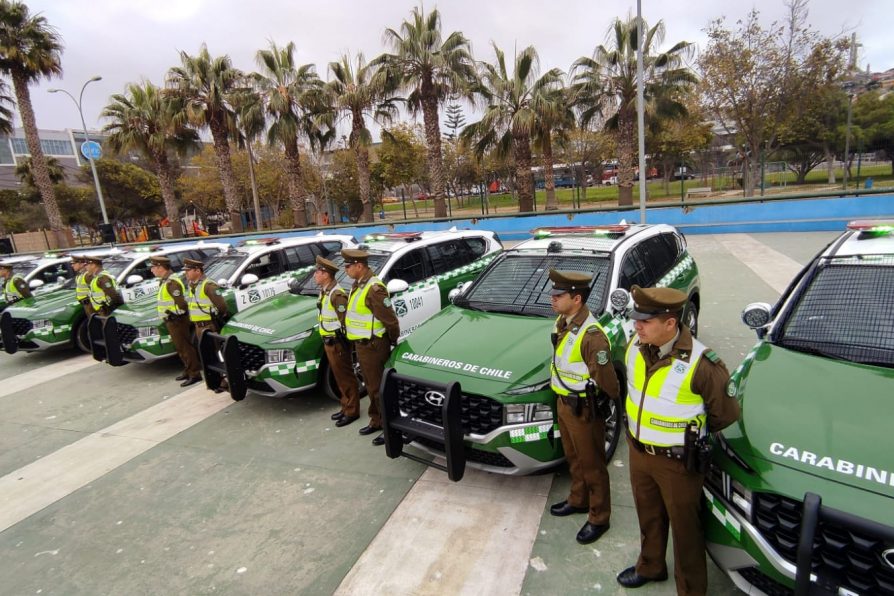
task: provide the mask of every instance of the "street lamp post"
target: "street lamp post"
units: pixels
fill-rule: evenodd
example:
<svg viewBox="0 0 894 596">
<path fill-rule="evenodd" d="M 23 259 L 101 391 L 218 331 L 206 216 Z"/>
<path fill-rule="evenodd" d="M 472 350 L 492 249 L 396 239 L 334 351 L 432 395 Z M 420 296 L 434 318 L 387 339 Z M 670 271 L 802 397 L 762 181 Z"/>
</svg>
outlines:
<svg viewBox="0 0 894 596">
<path fill-rule="evenodd" d="M 844 88 L 848 96 L 845 148 L 844 161 L 843 183 L 845 194 L 848 189 L 848 180 L 850 141 L 850 137 L 852 118 L 852 106 L 855 93 L 856 84 L 850 81 L 844 84 Z"/>
<path fill-rule="evenodd" d="M 88 84 L 101 80 L 102 76 L 94 76 L 85 82 L 81 89 L 78 100 L 66 90 L 54 88 L 48 90 L 49 93 L 56 93 L 61 92 L 70 97 L 77 107 L 82 123 L 85 141 L 89 143 L 90 139 L 88 133 L 82 108 L 82 102 L 84 90 Z M 95 165 L 95 160 L 91 157 L 87 157 L 90 164 L 104 224 L 108 224 L 109 222 L 105 206 L 97 171 Z"/>
</svg>

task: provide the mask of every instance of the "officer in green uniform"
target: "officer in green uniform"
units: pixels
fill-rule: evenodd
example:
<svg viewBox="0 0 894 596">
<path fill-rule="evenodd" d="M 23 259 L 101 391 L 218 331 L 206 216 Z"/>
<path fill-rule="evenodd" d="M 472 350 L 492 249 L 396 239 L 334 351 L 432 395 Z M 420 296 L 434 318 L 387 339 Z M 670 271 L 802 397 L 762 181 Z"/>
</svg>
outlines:
<svg viewBox="0 0 894 596">
<path fill-rule="evenodd" d="M 626 588 L 637 588 L 649 582 L 666 580 L 668 576 L 665 556 L 669 529 L 673 536 L 674 573 L 678 595 L 706 595 L 707 589 L 705 543 L 700 517 L 700 508 L 708 451 L 703 447 L 706 433 L 719 431 L 733 423 L 739 416 L 739 403 L 726 395 L 729 372 L 716 353 L 697 341 L 680 321 L 688 299 L 686 293 L 670 288 L 643 288 L 632 286 L 634 309 L 629 315 L 634 321 L 638 340 L 629 342 L 626 356 L 628 440 L 631 484 L 640 527 L 641 550 L 637 563 L 618 574 L 617 581 Z"/>
<path fill-rule="evenodd" d="M 368 413 L 370 418 L 369 423 L 357 431 L 363 436 L 382 430 L 381 410 L 379 392 L 386 362 L 400 335 L 399 321 L 392 307 L 385 284 L 375 276 L 368 266 L 368 252 L 357 249 L 342 249 L 346 274 L 354 280 L 348 303 L 345 325 L 347 338 L 353 343 L 370 399 Z M 384 439 L 381 433 L 371 441 L 375 446 L 384 445 Z"/>
<path fill-rule="evenodd" d="M 590 292 L 591 276 L 582 272 L 550 270 L 549 277 L 552 282 L 551 299 L 552 308 L 558 314 L 553 335 L 554 351 L 551 367 L 551 388 L 557 396 L 558 427 L 571 477 L 570 493 L 567 499 L 551 506 L 550 513 L 556 516 L 565 516 L 577 513 L 588 513 L 587 521 L 575 537 L 580 544 L 594 543 L 608 530 L 611 510 L 610 485 L 605 449 L 605 420 L 602 406 L 606 400 L 616 400 L 619 393 L 619 383 L 611 361 L 611 345 L 606 333 L 585 305 Z"/>
<path fill-rule="evenodd" d="M 93 310 L 90 301 L 90 284 L 93 278 L 87 270 L 87 262 L 85 258 L 80 256 L 73 256 L 71 260 L 72 268 L 76 275 L 75 280 L 76 298 L 82 306 L 87 317 L 93 314 Z"/>
<path fill-rule="evenodd" d="M 338 268 L 337 264 L 317 255 L 314 280 L 321 290 L 317 304 L 318 311 L 319 332 L 323 341 L 327 359 L 340 393 L 341 409 L 331 416 L 338 428 L 352 423 L 359 418 L 359 386 L 354 372 L 350 345 L 345 334 L 344 325 L 348 301 L 347 293 L 338 284 L 335 278 Z"/>
<path fill-rule="evenodd" d="M 90 302 L 94 313 L 103 316 L 109 316 L 123 301 L 117 288 L 117 283 L 113 276 L 102 270 L 102 257 L 86 257 L 87 263 L 86 267 L 92 278 L 90 284 Z"/>
<path fill-rule="evenodd" d="M 184 282 L 172 273 L 170 259 L 165 256 L 154 256 L 150 258 L 151 272 L 159 279 L 159 286 L 157 296 L 157 309 L 159 317 L 163 320 L 176 350 L 184 366 L 183 372 L 174 379 L 180 381 L 185 381 L 199 377 L 201 368 L 197 351 L 191 340 L 190 334 L 191 326 L 189 315 L 189 309 L 186 296 L 187 292 Z"/>
<path fill-rule="evenodd" d="M 0 263 L 0 283 L 2 285 L 4 297 L 8 306 L 20 300 L 32 297 L 31 291 L 23 276 L 13 273 L 12 265 L 7 263 Z"/>
<path fill-rule="evenodd" d="M 228 309 L 225 301 L 219 294 L 217 284 L 211 280 L 207 279 L 204 274 L 204 263 L 195 259 L 184 258 L 184 272 L 189 283 L 187 300 L 188 304 L 189 319 L 195 326 L 197 342 L 201 340 L 201 336 L 207 331 L 219 332 L 218 320 L 224 320 L 227 315 Z M 197 375 L 186 379 L 180 386 L 186 386 L 202 381 L 201 376 Z M 225 384 L 218 391 L 224 391 Z"/>
</svg>

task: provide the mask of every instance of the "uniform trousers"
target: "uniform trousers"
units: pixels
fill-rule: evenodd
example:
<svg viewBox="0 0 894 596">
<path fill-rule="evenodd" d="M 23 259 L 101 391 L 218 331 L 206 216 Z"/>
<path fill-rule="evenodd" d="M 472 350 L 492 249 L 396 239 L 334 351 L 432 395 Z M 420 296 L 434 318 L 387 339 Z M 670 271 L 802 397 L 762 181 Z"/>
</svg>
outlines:
<svg viewBox="0 0 894 596">
<path fill-rule="evenodd" d="M 644 577 L 657 578 L 667 574 L 666 555 L 669 526 L 673 535 L 674 571 L 677 593 L 681 595 L 705 595 L 707 588 L 705 541 L 700 515 L 702 489 L 704 481 L 704 474 L 687 471 L 683 461 L 660 455 L 651 455 L 637 449 L 628 438 L 630 458 L 630 476 L 641 536 L 641 552 L 636 564 L 636 572 Z"/>
<path fill-rule="evenodd" d="M 184 374 L 189 378 L 195 378 L 200 376 L 201 371 L 201 367 L 198 354 L 190 336 L 190 322 L 188 316 L 172 317 L 165 320 L 165 324 L 178 355 L 184 366 Z"/>
<path fill-rule="evenodd" d="M 384 367 L 391 351 L 390 342 L 384 337 L 374 337 L 367 342 L 359 341 L 353 341 L 370 400 L 368 411 L 370 420 L 369 426 L 377 429 L 382 428 L 382 423 L 380 397 L 380 387 L 384 371 Z"/>
<path fill-rule="evenodd" d="M 588 406 L 581 407 L 581 416 L 575 415 L 574 409 L 569 406 L 559 397 L 557 401 L 558 421 L 562 445 L 571 475 L 571 486 L 567 503 L 574 507 L 589 507 L 588 522 L 595 525 L 604 525 L 609 523 L 611 510 L 610 483 L 605 454 L 605 423 L 602 417 L 590 415 Z"/>
<path fill-rule="evenodd" d="M 354 372 L 350 348 L 345 342 L 337 340 L 331 344 L 324 343 L 324 349 L 330 369 L 335 380 L 340 396 L 341 412 L 346 416 L 354 418 L 359 417 L 359 392 L 358 381 Z"/>
</svg>

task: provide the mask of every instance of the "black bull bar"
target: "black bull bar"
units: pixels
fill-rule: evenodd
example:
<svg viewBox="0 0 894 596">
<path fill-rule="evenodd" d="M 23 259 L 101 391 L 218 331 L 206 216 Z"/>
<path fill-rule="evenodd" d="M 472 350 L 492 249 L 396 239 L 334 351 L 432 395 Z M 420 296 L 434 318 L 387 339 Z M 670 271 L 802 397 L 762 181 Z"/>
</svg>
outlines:
<svg viewBox="0 0 894 596">
<path fill-rule="evenodd" d="M 18 350 L 18 339 L 15 333 L 11 315 L 7 312 L 2 312 L 0 315 L 0 346 L 7 354 L 15 354 Z"/>
<path fill-rule="evenodd" d="M 242 363 L 238 337 L 234 335 L 225 336 L 206 330 L 202 335 L 199 344 L 199 355 L 201 360 L 206 386 L 212 390 L 223 389 L 228 390 L 233 400 L 239 401 L 245 398 L 247 391 L 247 379 Z M 227 381 L 227 386 L 223 386 L 224 377 Z"/>
<path fill-rule="evenodd" d="M 464 474 L 466 462 L 461 417 L 461 387 L 459 381 L 442 384 L 398 374 L 392 367 L 384 372 L 380 393 L 382 401 L 383 434 L 385 441 L 386 455 L 393 459 L 402 456 L 446 472 L 450 481 L 459 482 Z M 415 420 L 401 413 L 399 405 L 400 385 L 405 382 L 417 385 L 424 385 L 426 389 L 443 397 L 441 405 L 442 427 Z M 410 441 L 416 438 L 423 438 L 443 445 L 446 462 L 446 466 L 404 451 L 405 438 Z"/>
<path fill-rule="evenodd" d="M 87 328 L 89 344 L 94 359 L 101 362 L 105 361 L 112 366 L 122 366 L 129 363 L 123 357 L 124 353 L 121 344 L 118 325 L 114 316 L 103 316 L 95 314 L 88 319 Z"/>
</svg>

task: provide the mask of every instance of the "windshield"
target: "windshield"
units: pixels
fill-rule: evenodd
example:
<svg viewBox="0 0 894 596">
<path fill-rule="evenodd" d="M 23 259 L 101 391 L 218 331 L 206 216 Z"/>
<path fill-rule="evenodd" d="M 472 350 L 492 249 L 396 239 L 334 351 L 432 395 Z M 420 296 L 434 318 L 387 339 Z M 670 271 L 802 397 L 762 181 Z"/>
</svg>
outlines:
<svg viewBox="0 0 894 596">
<path fill-rule="evenodd" d="M 318 295 L 319 289 L 313 279 L 313 274 L 314 268 L 302 277 L 298 277 L 296 282 L 292 286 L 292 294 L 310 295 Z M 343 267 L 344 259 L 340 254 L 333 254 L 327 258 L 336 265 L 339 269 L 335 277 L 338 284 L 345 288 L 350 288 L 353 284 L 353 280 L 347 276 L 346 272 Z M 390 253 L 370 253 L 367 261 L 370 268 L 375 274 L 378 274 L 390 257 Z"/>
<path fill-rule="evenodd" d="M 859 363 L 879 366 L 894 367 L 894 256 L 873 257 L 833 259 L 822 263 L 784 322 L 777 344 L 791 349 Z"/>
<path fill-rule="evenodd" d="M 587 305 L 595 315 L 601 312 L 610 264 L 608 257 L 580 256 L 553 254 L 541 255 L 507 254 L 484 273 L 469 291 L 456 305 L 489 312 L 504 312 L 532 316 L 550 317 L 554 314 L 551 305 L 549 270 L 554 269 L 584 272 L 593 275 L 594 279 Z"/>
<path fill-rule="evenodd" d="M 219 283 L 224 279 L 229 284 L 232 277 L 241 265 L 249 256 L 245 253 L 238 253 L 224 253 L 213 256 L 208 262 L 205 267 L 205 275 L 209 279 Z"/>
<path fill-rule="evenodd" d="M 109 273 L 112 277 L 117 279 L 124 270 L 134 262 L 134 259 L 116 257 L 108 258 L 103 260 L 103 269 Z"/>
<path fill-rule="evenodd" d="M 25 276 L 36 268 L 37 264 L 34 262 L 25 262 L 23 263 L 19 263 L 12 266 L 13 275 L 20 275 Z"/>
</svg>

